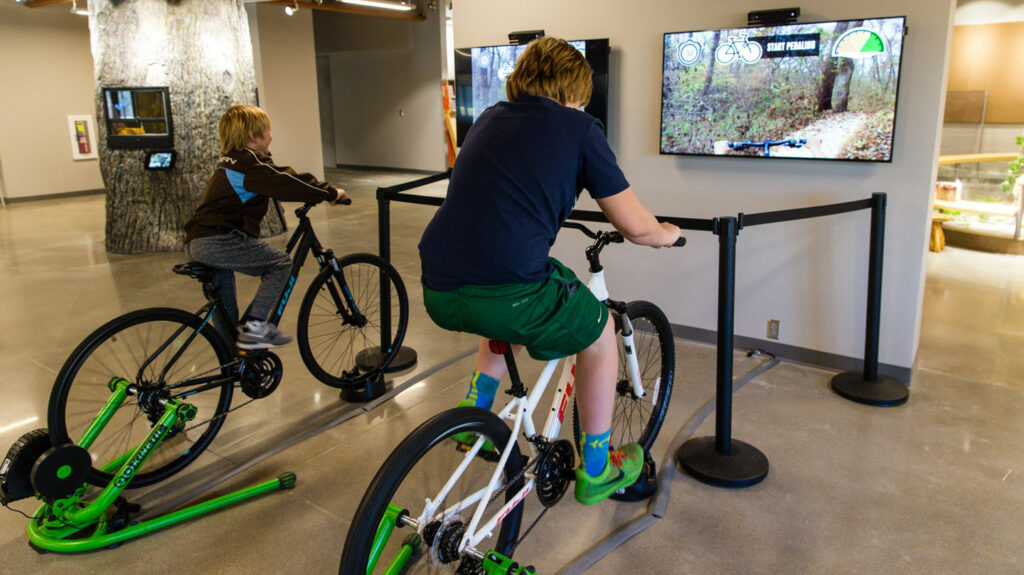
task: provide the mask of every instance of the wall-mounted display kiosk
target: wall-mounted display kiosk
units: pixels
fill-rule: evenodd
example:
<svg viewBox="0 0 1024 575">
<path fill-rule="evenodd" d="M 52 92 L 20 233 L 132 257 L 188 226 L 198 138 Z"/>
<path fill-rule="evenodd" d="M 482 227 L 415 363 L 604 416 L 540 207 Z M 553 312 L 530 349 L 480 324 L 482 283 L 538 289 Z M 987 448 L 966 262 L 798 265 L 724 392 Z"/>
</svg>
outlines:
<svg viewBox="0 0 1024 575">
<path fill-rule="evenodd" d="M 164 149 L 173 147 L 173 126 L 168 87 L 163 87 L 103 87 L 104 114 L 107 132 L 107 146 L 112 149 Z"/>
</svg>

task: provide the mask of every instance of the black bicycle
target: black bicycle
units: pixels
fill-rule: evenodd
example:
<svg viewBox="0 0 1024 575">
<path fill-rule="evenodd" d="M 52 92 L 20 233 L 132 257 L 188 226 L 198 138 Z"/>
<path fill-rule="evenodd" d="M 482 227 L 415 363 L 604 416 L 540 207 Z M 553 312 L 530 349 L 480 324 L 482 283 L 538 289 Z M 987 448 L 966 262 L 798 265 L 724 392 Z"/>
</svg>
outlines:
<svg viewBox="0 0 1024 575">
<path fill-rule="evenodd" d="M 107 485 L 119 463 L 125 461 L 159 421 L 169 400 L 186 401 L 198 409 L 194 420 L 176 423 L 134 476 L 128 487 L 140 487 L 160 482 L 188 466 L 211 443 L 229 412 L 275 391 L 282 377 L 282 361 L 269 350 L 239 350 L 235 348 L 236 319 L 229 316 L 211 280 L 216 269 L 194 262 L 174 266 L 174 272 L 200 280 L 207 303 L 195 313 L 173 308 L 146 308 L 125 314 L 96 329 L 73 351 L 58 374 L 48 404 L 48 428 L 53 445 L 87 442 L 93 463 L 87 481 L 96 486 Z M 368 389 L 392 362 L 405 335 L 409 311 L 407 293 L 397 271 L 385 259 L 364 252 L 337 258 L 319 243 L 307 213 L 315 204 L 309 202 L 296 210 L 299 222 L 285 249 L 292 259 L 292 274 L 268 322 L 276 324 L 284 310 L 306 258 L 311 251 L 320 269 L 301 302 L 296 339 L 300 354 L 309 371 L 323 384 L 348 390 Z M 126 402 L 99 423 L 95 417 L 112 396 L 109 384 L 115 376 L 131 382 Z M 232 394 L 238 387 L 250 400 L 232 409 Z"/>
</svg>

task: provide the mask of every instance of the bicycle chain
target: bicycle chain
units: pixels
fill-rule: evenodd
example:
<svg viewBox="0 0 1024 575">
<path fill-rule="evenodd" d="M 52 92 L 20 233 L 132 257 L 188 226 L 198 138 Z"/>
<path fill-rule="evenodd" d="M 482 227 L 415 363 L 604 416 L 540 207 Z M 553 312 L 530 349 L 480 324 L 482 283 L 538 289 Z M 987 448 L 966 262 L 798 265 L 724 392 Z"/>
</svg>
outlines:
<svg viewBox="0 0 1024 575">
<path fill-rule="evenodd" d="M 202 426 L 207 425 L 218 419 L 225 417 L 230 413 L 247 405 L 256 399 L 251 399 L 239 405 L 230 408 L 224 412 L 207 420 L 193 424 L 193 425 L 182 430 L 181 433 L 187 432 Z M 227 364 L 221 365 L 199 374 L 200 377 L 213 373 L 226 367 L 234 368 L 241 364 L 242 359 L 237 359 Z M 236 386 L 237 378 L 231 385 Z"/>
<path fill-rule="evenodd" d="M 525 477 L 526 473 L 537 467 L 546 454 L 550 449 L 552 444 L 542 445 L 540 447 L 538 455 L 525 466 L 511 479 L 503 484 L 501 488 L 492 496 L 487 505 L 493 504 L 497 498 L 508 489 L 508 486 L 513 484 Z M 509 550 L 509 557 L 513 554 L 515 550 L 527 537 L 550 507 L 542 506 L 543 510 L 522 535 L 514 542 Z M 532 443 L 534 443 L 531 439 L 526 439 Z"/>
</svg>

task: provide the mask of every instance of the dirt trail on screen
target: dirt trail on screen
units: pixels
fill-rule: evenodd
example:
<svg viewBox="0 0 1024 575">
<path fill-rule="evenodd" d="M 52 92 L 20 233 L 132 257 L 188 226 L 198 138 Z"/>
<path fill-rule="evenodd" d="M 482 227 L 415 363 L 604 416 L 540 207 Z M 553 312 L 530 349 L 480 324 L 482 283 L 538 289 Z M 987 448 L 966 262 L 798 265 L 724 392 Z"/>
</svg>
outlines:
<svg viewBox="0 0 1024 575">
<path fill-rule="evenodd" d="M 862 129 L 870 116 L 867 112 L 845 112 L 847 113 L 831 114 L 801 129 L 788 134 L 784 139 L 808 139 L 808 145 L 801 148 L 780 147 L 771 155 L 790 157 L 818 157 L 833 158 L 846 156 L 845 152 L 853 136 Z"/>
</svg>

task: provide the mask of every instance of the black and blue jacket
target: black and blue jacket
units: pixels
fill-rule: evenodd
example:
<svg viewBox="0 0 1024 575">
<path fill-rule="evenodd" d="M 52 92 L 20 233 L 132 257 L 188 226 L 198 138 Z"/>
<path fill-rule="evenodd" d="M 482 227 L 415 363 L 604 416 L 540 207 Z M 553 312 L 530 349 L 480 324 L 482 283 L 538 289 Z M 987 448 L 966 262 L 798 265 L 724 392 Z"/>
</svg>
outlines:
<svg viewBox="0 0 1024 575">
<path fill-rule="evenodd" d="M 333 187 L 308 173 L 298 173 L 292 168 L 274 165 L 270 155 L 247 149 L 235 150 L 219 158 L 214 172 L 194 216 L 185 224 L 186 242 L 197 238 L 227 234 L 235 230 L 240 230 L 255 238 L 259 237 L 260 224 L 267 211 L 270 198 L 285 201 L 312 202 L 335 200 L 337 193 Z"/>
</svg>

